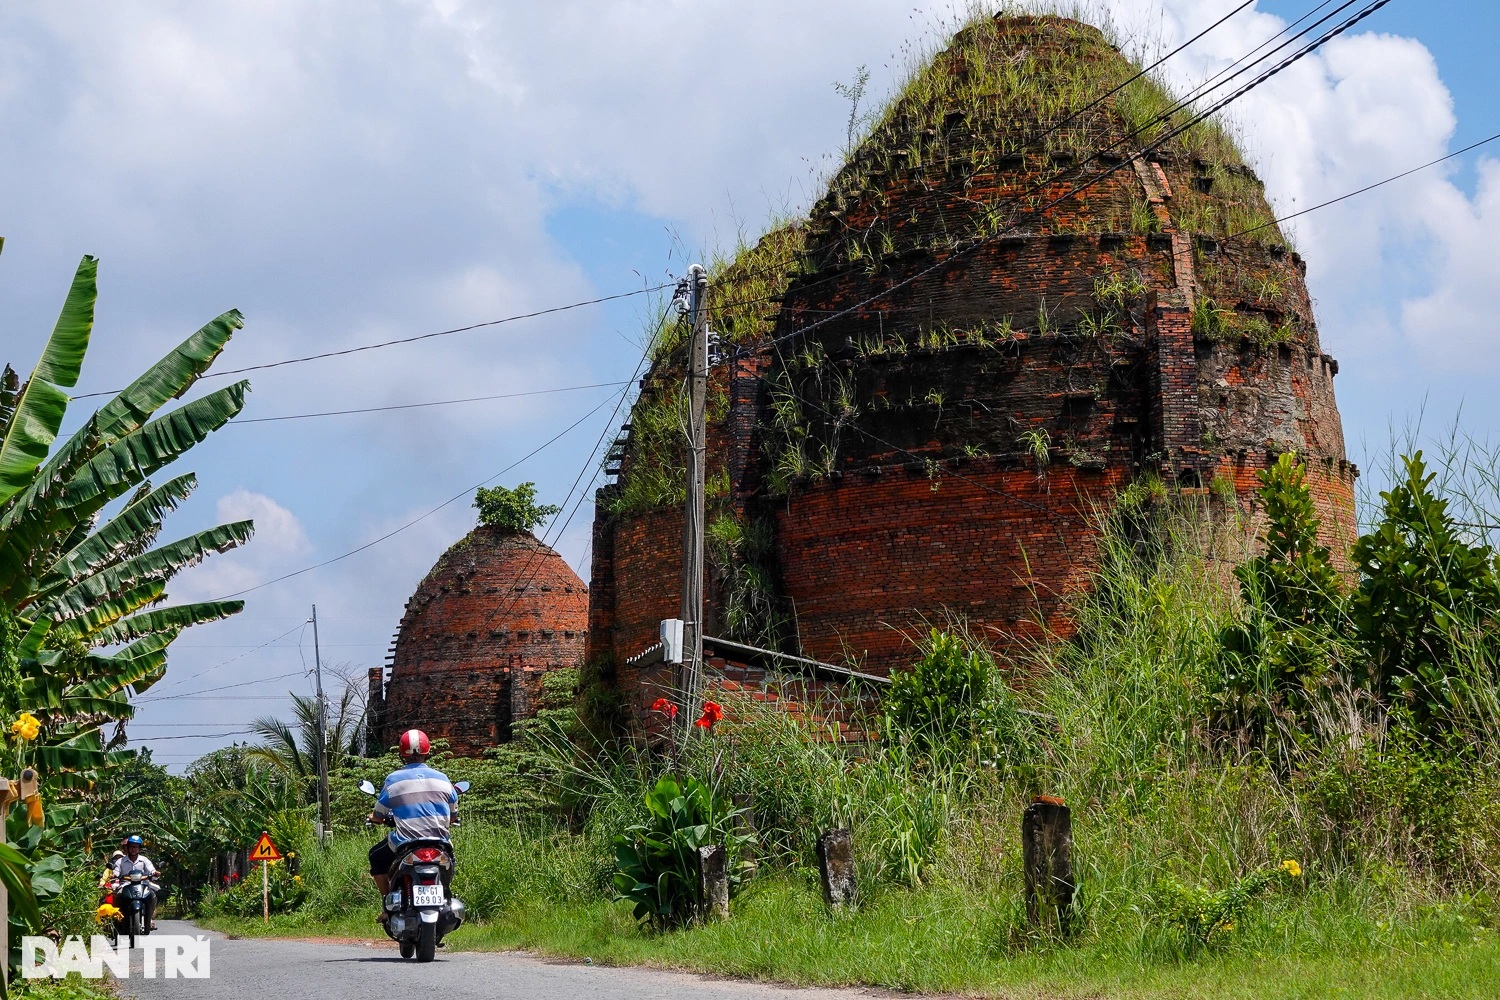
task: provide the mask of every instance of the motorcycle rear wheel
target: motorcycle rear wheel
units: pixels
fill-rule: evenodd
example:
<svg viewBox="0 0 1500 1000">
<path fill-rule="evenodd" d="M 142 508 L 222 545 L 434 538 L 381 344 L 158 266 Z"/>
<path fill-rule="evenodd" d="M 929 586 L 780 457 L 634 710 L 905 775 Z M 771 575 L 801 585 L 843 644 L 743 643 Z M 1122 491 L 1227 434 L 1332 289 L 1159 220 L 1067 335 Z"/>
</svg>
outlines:
<svg viewBox="0 0 1500 1000">
<path fill-rule="evenodd" d="M 420 963 L 430 962 L 434 960 L 436 951 L 436 924 L 424 922 L 419 924 L 415 950 L 416 960 Z"/>
</svg>

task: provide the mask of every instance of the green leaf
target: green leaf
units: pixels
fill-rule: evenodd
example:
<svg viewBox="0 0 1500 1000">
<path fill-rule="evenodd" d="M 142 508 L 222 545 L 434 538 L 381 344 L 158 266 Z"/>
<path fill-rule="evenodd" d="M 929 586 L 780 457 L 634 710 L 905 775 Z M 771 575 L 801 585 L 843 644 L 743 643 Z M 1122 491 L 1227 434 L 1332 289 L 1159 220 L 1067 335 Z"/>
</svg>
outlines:
<svg viewBox="0 0 1500 1000">
<path fill-rule="evenodd" d="M 109 444 L 136 430 L 161 406 L 171 399 L 179 397 L 211 366 L 235 331 L 243 328 L 243 318 L 238 310 L 230 310 L 211 321 L 185 340 L 98 411 L 99 432 L 104 443 Z"/>
<path fill-rule="evenodd" d="M 69 507 L 88 505 L 102 496 L 108 502 L 180 456 L 242 410 L 249 383 L 242 381 L 194 400 L 154 420 L 110 445 L 80 470 L 66 485 L 64 504 Z"/>
<path fill-rule="evenodd" d="M 10 905 L 32 930 L 39 930 L 42 925 L 42 917 L 32 887 L 27 858 L 7 844 L 0 842 L 0 879 L 9 893 Z"/>
<path fill-rule="evenodd" d="M 95 646 L 126 642 L 148 635 L 170 630 L 179 632 L 188 627 L 229 617 L 243 610 L 244 602 L 236 600 L 176 605 L 157 609 L 121 620 L 96 632 L 89 636 L 90 644 Z"/>
<path fill-rule="evenodd" d="M 246 542 L 253 533 L 253 522 L 248 520 L 221 525 L 161 546 L 87 577 L 57 596 L 43 603 L 40 611 L 59 619 L 73 618 L 85 613 L 105 598 L 116 596 L 141 583 L 168 579 L 182 569 L 195 565 L 211 554 L 224 552 Z"/>
<path fill-rule="evenodd" d="M 0 507 L 31 483 L 36 469 L 46 457 L 62 421 L 69 398 L 63 390 L 76 384 L 92 327 L 96 292 L 97 259 L 86 255 L 80 263 L 57 323 L 38 363 L 16 400 L 0 445 Z"/>
<path fill-rule="evenodd" d="M 126 506 L 119 514 L 54 563 L 38 584 L 39 592 L 44 592 L 57 582 L 72 582 L 134 548 L 138 540 L 159 528 L 163 514 L 175 509 L 191 495 L 197 484 L 196 476 L 191 473 L 173 479 Z"/>
</svg>

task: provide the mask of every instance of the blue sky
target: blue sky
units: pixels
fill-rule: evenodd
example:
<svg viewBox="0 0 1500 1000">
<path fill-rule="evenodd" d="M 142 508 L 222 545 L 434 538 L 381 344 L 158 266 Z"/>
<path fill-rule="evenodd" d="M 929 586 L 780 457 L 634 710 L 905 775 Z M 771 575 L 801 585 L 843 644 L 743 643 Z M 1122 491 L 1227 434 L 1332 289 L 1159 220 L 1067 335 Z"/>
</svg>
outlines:
<svg viewBox="0 0 1500 1000">
<path fill-rule="evenodd" d="M 698 256 L 760 234 L 768 219 L 809 205 L 843 141 L 847 106 L 831 86 L 867 64 L 874 98 L 890 91 L 914 55 L 938 45 L 967 3 L 558 0 L 545 5 L 436 0 L 372 6 L 348 0 L 264 3 L 122 3 L 7 7 L 0 14 L 0 182 L 7 193 L 0 272 L 0 359 L 30 370 L 81 253 L 101 256 L 101 307 L 80 392 L 113 389 L 202 323 L 230 306 L 248 317 L 220 366 L 236 367 L 439 330 L 661 283 Z M 200 494 L 168 524 L 174 536 L 228 517 L 256 516 L 257 541 L 183 576 L 174 598 L 218 597 L 338 555 L 396 529 L 496 473 L 599 405 L 601 410 L 501 481 L 535 480 L 545 501 L 561 503 L 614 425 L 610 387 L 390 413 L 229 426 L 182 463 L 200 474 Z M 1499 362 L 1490 296 L 1500 278 L 1500 144 L 1297 223 L 1325 348 L 1341 360 L 1338 394 L 1352 457 L 1371 469 L 1393 426 L 1447 424 L 1462 407 L 1464 430 L 1484 439 L 1500 435 Z M 1322 201 L 1500 130 L 1500 76 L 1490 43 L 1500 35 L 1500 4 L 1395 0 L 1356 29 L 1238 103 L 1232 116 L 1275 201 L 1286 211 Z M 379 666 L 406 599 L 435 558 L 473 523 L 467 496 L 348 560 L 249 593 L 246 614 L 179 639 L 168 680 L 144 699 L 135 733 L 173 763 L 222 743 L 251 716 L 281 711 L 312 655 L 307 610 L 319 604 L 325 663 Z M 619 382 L 631 378 L 653 298 L 640 298 L 339 359 L 256 372 L 246 418 Z M 1141 52 L 1164 51 L 1232 9 L 1230 0 L 1090 0 L 1081 9 L 1114 22 Z M 1164 68 L 1179 86 L 1202 79 L 1314 5 L 1314 0 L 1260 0 Z M 585 502 L 555 544 L 585 578 L 591 507 Z"/>
</svg>

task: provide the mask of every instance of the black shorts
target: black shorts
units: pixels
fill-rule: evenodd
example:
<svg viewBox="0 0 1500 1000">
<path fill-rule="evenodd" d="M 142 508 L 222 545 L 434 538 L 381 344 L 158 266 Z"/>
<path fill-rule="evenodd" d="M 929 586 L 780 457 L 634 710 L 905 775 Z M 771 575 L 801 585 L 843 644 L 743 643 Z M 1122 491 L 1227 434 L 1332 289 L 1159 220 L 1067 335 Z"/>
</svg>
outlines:
<svg viewBox="0 0 1500 1000">
<path fill-rule="evenodd" d="M 368 853 L 371 875 L 387 875 L 395 861 L 395 853 L 386 838 L 383 838 L 372 847 Z"/>
</svg>

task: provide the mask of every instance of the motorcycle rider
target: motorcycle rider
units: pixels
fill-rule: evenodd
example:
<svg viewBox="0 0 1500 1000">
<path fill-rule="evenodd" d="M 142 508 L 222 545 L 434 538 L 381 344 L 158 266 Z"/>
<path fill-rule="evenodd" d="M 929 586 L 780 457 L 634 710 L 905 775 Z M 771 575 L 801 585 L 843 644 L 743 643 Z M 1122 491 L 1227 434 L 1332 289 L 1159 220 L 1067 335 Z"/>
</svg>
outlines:
<svg viewBox="0 0 1500 1000">
<path fill-rule="evenodd" d="M 425 764 L 432 748 L 428 736 L 422 730 L 410 729 L 400 736 L 399 751 L 405 765 L 386 777 L 369 821 L 376 824 L 384 823 L 389 816 L 394 826 L 390 834 L 371 848 L 368 854 L 371 874 L 383 899 L 390 890 L 390 870 L 400 845 L 416 839 L 449 840 L 449 828 L 456 819 L 457 791 L 445 774 Z M 386 916 L 383 906 L 378 920 L 383 922 Z"/>
<path fill-rule="evenodd" d="M 143 874 L 151 883 L 152 891 L 145 900 L 145 914 L 150 930 L 157 930 L 155 918 L 156 892 L 159 887 L 154 884 L 159 872 L 155 865 L 142 853 L 144 842 L 140 835 L 130 835 L 122 843 L 124 855 L 113 860 L 112 869 L 116 881 L 120 881 L 135 873 Z"/>
</svg>

